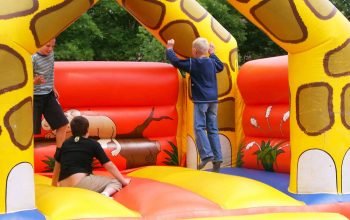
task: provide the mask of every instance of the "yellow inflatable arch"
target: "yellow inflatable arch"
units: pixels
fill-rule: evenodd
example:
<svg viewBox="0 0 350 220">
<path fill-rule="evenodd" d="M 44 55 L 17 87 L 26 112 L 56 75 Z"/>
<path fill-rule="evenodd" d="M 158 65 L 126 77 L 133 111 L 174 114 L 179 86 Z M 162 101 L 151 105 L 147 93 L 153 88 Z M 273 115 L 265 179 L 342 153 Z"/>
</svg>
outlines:
<svg viewBox="0 0 350 220">
<path fill-rule="evenodd" d="M 290 121 L 291 165 L 289 190 L 294 193 L 350 193 L 350 155 L 349 151 L 350 141 L 349 129 L 350 121 L 350 98 L 349 94 L 350 82 L 350 64 L 349 60 L 350 48 L 350 25 L 347 19 L 327 0 L 302 0 L 298 1 L 286 0 L 228 0 L 231 4 L 271 38 L 275 42 L 289 53 L 288 60 L 291 110 Z"/>
<path fill-rule="evenodd" d="M 291 141 L 293 150 L 290 190 L 294 192 L 305 193 L 317 191 L 339 193 L 350 193 L 349 175 L 350 157 L 348 152 L 350 139 L 347 132 L 350 125 L 350 117 L 345 113 L 349 110 L 348 79 L 350 63 L 346 60 L 349 48 L 349 23 L 328 0 L 306 0 L 302 1 L 282 0 L 231 0 L 230 3 L 245 15 L 283 48 L 289 52 L 289 63 L 291 94 Z M 25 210 L 35 210 L 34 180 L 33 169 L 32 82 L 33 78 L 31 56 L 36 50 L 61 32 L 97 2 L 97 0 L 22 0 L 20 4 L 16 1 L 0 1 L 0 71 L 1 75 L 0 86 L 0 114 L 2 119 L 0 123 L 0 213 L 13 213 Z M 221 140 L 230 153 L 230 160 L 234 160 L 241 133 L 240 118 L 233 116 L 241 114 L 235 107 L 240 100 L 236 91 L 235 78 L 238 72 L 237 57 L 237 46 L 234 38 L 203 8 L 194 0 L 143 1 L 127 0 L 116 0 L 119 4 L 127 10 L 159 40 L 164 44 L 167 39 L 173 38 L 177 41 L 175 52 L 184 57 L 190 56 L 191 41 L 199 36 L 206 37 L 216 45 L 219 57 L 225 64 L 225 70 L 219 74 L 220 114 L 219 125 Z M 184 130 L 183 143 L 188 146 L 188 155 L 194 147 L 193 126 L 190 122 Z M 191 122 L 192 108 L 189 94 L 186 98 L 189 113 L 187 121 Z M 188 160 L 190 165 L 196 163 Z"/>
<path fill-rule="evenodd" d="M 0 159 L 1 163 L 0 174 L 0 213 L 12 213 L 24 210 L 35 210 L 33 163 L 32 93 L 33 89 L 33 80 L 31 55 L 39 48 L 66 28 L 97 2 L 97 0 L 53 0 L 49 1 L 37 0 L 24 0 L 20 3 L 9 1 L 1 1 L 0 6 L 0 26 L 2 31 L 0 35 L 0 70 L 1 74 L 0 87 L 0 114 L 3 119 L 0 123 Z M 191 56 L 191 43 L 197 37 L 202 36 L 207 38 L 216 45 L 219 56 L 225 64 L 225 69 L 219 75 L 219 89 L 220 113 L 221 117 L 219 124 L 224 147 L 229 153 L 229 158 L 226 158 L 227 163 L 231 164 L 233 152 L 235 123 L 233 114 L 235 109 L 234 84 L 237 73 L 237 46 L 234 38 L 202 7 L 195 1 L 182 0 L 178 1 L 165 1 L 149 0 L 145 1 L 123 0 L 117 0 L 119 4 L 127 10 L 159 40 L 164 44 L 169 38 L 174 38 L 177 43 L 174 49 L 180 56 L 187 57 Z M 183 139 L 177 142 L 188 142 L 192 153 L 187 162 L 195 167 L 197 163 L 197 154 L 195 150 L 193 129 L 191 123 L 182 127 L 183 133 L 179 137 Z M 189 107 L 186 111 L 190 112 L 188 121 L 192 121 L 192 104 L 189 96 L 186 101 Z"/>
</svg>

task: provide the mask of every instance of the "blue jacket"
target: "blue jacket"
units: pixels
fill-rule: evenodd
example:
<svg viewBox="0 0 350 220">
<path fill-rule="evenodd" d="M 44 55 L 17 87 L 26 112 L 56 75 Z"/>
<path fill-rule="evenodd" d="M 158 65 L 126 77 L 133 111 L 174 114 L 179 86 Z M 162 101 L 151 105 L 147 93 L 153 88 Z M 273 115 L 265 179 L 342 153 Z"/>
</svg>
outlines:
<svg viewBox="0 0 350 220">
<path fill-rule="evenodd" d="M 193 102 L 200 103 L 217 102 L 218 97 L 218 93 L 216 73 L 217 73 L 223 70 L 223 64 L 215 54 L 211 54 L 209 57 L 201 58 L 197 58 L 179 59 L 176 55 L 173 49 L 167 49 L 166 54 L 168 59 L 173 66 L 180 69 L 185 71 L 190 74 L 191 80 L 191 90 L 192 94 Z"/>
</svg>

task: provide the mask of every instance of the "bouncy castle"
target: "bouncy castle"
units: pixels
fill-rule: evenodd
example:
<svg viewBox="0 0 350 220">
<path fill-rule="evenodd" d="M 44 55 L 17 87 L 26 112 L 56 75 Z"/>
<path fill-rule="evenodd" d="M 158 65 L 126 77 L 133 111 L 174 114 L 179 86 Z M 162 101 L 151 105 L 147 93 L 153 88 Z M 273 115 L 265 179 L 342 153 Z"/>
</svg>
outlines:
<svg viewBox="0 0 350 220">
<path fill-rule="evenodd" d="M 348 93 L 350 65 L 348 61 L 349 21 L 327 0 L 306 0 L 302 1 L 280 0 L 229 0 L 228 2 L 284 49 L 289 55 L 251 61 L 238 68 L 238 47 L 234 38 L 196 0 L 116 0 L 126 10 L 163 44 L 172 38 L 177 42 L 174 49 L 180 57 L 191 57 L 191 42 L 200 35 L 215 44 L 218 57 L 223 61 L 225 68 L 218 74 L 219 112 L 218 122 L 224 161 L 221 173 L 209 172 L 212 166 L 207 164 L 206 171 L 195 170 L 199 161 L 193 129 L 193 106 L 189 87 L 191 80 L 188 76 L 183 78 L 177 69 L 166 63 L 146 62 L 55 62 L 55 84 L 61 95 L 59 100 L 69 120 L 78 115 L 84 115 L 90 122 L 90 136 L 98 140 L 110 158 L 133 181 L 110 199 L 94 192 L 76 188 L 51 186 L 50 174 L 52 170 L 55 133 L 43 119 L 41 135 L 33 136 L 33 116 L 32 106 L 33 80 L 31 54 L 51 39 L 57 36 L 98 1 L 94 0 L 23 0 L 20 4 L 11 1 L 0 3 L 0 25 L 3 30 L 0 34 L 1 73 L 0 94 L 2 119 L 0 123 L 0 219 L 243 219 L 350 219 L 350 178 L 349 97 Z M 94 168 L 97 174 L 108 175 L 96 161 Z M 67 137 L 71 135 L 68 128 Z"/>
</svg>

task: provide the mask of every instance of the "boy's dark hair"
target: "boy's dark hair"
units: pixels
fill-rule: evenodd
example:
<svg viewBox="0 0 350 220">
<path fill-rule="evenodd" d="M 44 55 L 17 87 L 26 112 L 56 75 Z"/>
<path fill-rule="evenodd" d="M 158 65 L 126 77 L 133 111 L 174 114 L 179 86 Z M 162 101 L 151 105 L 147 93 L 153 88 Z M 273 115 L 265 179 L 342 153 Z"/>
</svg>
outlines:
<svg viewBox="0 0 350 220">
<path fill-rule="evenodd" d="M 81 116 L 75 116 L 70 123 L 71 130 L 74 137 L 80 136 L 79 137 L 86 135 L 88 131 L 89 127 L 89 123 L 87 119 L 85 117 Z"/>
</svg>

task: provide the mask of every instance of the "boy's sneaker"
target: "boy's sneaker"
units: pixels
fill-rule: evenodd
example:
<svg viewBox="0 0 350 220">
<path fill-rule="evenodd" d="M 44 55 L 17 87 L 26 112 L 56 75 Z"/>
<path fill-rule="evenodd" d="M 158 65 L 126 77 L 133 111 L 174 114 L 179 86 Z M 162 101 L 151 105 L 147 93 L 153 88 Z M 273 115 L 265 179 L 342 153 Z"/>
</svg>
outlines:
<svg viewBox="0 0 350 220">
<path fill-rule="evenodd" d="M 205 165 L 209 162 L 213 161 L 213 157 L 207 157 L 206 159 L 205 157 L 197 167 L 198 170 L 200 170 L 205 167 Z"/>
<path fill-rule="evenodd" d="M 214 162 L 213 163 L 213 167 L 212 171 L 215 172 L 219 173 L 220 171 L 220 169 L 222 161 L 216 161 Z"/>
</svg>

